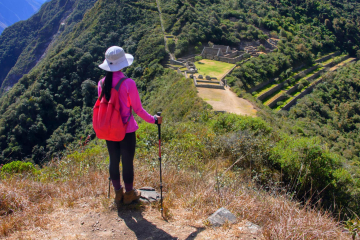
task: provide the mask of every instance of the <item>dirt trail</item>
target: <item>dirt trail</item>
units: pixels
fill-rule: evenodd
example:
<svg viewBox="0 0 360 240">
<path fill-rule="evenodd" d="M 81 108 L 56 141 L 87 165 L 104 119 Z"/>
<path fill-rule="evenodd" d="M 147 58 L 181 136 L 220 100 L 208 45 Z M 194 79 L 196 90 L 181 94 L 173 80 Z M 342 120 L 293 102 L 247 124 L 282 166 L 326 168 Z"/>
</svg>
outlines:
<svg viewBox="0 0 360 240">
<path fill-rule="evenodd" d="M 242 98 L 240 98 L 233 92 L 228 88 L 224 90 L 218 89 L 205 88 L 197 87 L 198 96 L 211 105 L 215 111 L 224 111 L 241 115 L 256 116 L 257 111 L 252 104 L 248 101 Z"/>
<path fill-rule="evenodd" d="M 256 235 L 244 232 L 239 232 L 238 228 L 242 223 L 235 224 L 231 227 L 218 228 L 206 227 L 202 220 L 195 221 L 185 215 L 192 214 L 184 210 L 172 210 L 172 217 L 170 221 L 163 220 L 159 211 L 149 206 L 137 204 L 124 207 L 119 209 L 105 210 L 103 207 L 92 209 L 85 201 L 71 208 L 64 208 L 58 209 L 47 216 L 49 224 L 42 228 L 37 228 L 15 233 L 6 239 L 82 239 L 87 240 L 110 239 L 122 239 L 131 240 L 135 239 L 142 240 L 190 240 L 195 239 L 199 240 L 220 239 L 261 239 L 261 235 Z"/>
</svg>

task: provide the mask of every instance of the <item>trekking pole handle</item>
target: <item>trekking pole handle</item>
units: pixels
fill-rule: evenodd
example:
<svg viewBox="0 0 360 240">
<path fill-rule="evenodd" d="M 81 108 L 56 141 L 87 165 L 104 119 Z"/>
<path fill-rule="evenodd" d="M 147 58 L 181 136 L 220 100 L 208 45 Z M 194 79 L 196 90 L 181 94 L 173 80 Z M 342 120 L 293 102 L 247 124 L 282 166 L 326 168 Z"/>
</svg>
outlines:
<svg viewBox="0 0 360 240">
<path fill-rule="evenodd" d="M 161 138 L 161 132 L 160 125 L 162 124 L 157 124 L 158 126 L 158 131 L 159 141 Z M 157 112 L 157 114 L 155 115 L 161 116 L 161 112 Z"/>
</svg>

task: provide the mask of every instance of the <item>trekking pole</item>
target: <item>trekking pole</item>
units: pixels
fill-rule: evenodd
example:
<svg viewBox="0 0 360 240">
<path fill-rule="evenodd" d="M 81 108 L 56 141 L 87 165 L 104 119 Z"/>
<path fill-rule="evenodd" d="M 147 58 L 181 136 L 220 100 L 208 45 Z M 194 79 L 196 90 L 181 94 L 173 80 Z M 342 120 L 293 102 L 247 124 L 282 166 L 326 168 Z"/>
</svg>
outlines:
<svg viewBox="0 0 360 240">
<path fill-rule="evenodd" d="M 162 216 L 163 216 L 163 205 L 162 188 L 163 188 L 162 183 L 162 170 L 161 153 L 161 124 L 157 124 L 158 126 L 159 145 L 159 156 L 160 172 L 160 183 L 161 199 L 161 210 L 160 208 Z M 161 116 L 161 112 L 158 112 L 157 115 L 160 116 Z"/>
<path fill-rule="evenodd" d="M 109 183 L 108 194 L 108 198 L 110 198 L 110 182 L 111 178 L 109 176 Z"/>
</svg>

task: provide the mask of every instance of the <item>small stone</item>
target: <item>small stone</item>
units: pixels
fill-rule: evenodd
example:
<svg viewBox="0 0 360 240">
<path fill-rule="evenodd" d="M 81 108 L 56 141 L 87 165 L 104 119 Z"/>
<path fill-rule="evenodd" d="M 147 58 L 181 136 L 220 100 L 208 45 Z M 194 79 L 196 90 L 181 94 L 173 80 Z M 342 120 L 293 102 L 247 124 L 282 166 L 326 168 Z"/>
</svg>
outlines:
<svg viewBox="0 0 360 240">
<path fill-rule="evenodd" d="M 84 222 L 82 220 L 81 225 L 84 225 Z"/>
<path fill-rule="evenodd" d="M 244 232 L 248 232 L 252 234 L 256 234 L 257 232 L 261 230 L 261 227 L 247 220 L 246 220 L 242 221 L 242 223 L 243 227 L 239 227 L 239 231 L 240 230 Z"/>
<path fill-rule="evenodd" d="M 221 226 L 226 222 L 234 223 L 236 222 L 236 218 L 230 211 L 225 208 L 220 208 L 213 214 L 208 218 L 208 220 L 212 225 L 216 227 Z"/>
</svg>

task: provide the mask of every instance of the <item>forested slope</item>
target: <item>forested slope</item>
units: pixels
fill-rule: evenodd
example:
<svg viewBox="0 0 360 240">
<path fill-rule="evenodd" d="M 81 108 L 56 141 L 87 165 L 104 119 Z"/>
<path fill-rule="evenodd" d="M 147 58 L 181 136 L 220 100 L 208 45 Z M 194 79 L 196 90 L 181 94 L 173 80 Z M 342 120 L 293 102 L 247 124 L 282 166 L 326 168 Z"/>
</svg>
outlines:
<svg viewBox="0 0 360 240">
<path fill-rule="evenodd" d="M 96 83 L 105 73 L 96 66 L 103 61 L 104 53 L 109 46 L 118 45 L 135 56 L 135 63 L 125 72 L 136 81 L 144 104 L 151 113 L 162 109 L 170 123 L 168 131 L 164 136 L 164 141 L 169 141 L 168 150 L 177 154 L 171 158 L 179 166 L 194 163 L 199 159 L 211 160 L 219 156 L 235 161 L 243 156 L 245 160 L 237 164 L 238 169 L 250 169 L 250 175 L 257 184 L 270 184 L 274 182 L 289 186 L 289 192 L 295 192 L 293 196 L 316 203 L 321 200 L 326 208 L 342 211 L 342 206 L 347 204 L 351 210 L 359 212 L 359 182 L 357 176 L 352 175 L 343 157 L 329 150 L 324 144 L 328 140 L 316 137 L 317 131 L 298 129 L 297 116 L 286 118 L 281 115 L 272 115 L 264 121 L 258 118 L 254 119 L 227 114 L 216 116 L 206 110 L 205 104 L 195 97 L 196 91 L 183 86 L 192 83 L 173 75 L 159 64 L 166 56 L 158 9 L 155 0 L 132 1 L 128 0 L 98 0 L 83 17 L 83 11 L 74 11 L 66 21 L 65 27 L 49 48 L 45 57 L 8 92 L 0 100 L 0 163 L 16 160 L 29 160 L 40 164 L 62 154 L 63 150 L 74 141 L 82 143 L 90 135 L 94 136 L 91 121 L 92 108 L 96 98 Z M 258 40 L 263 41 L 272 36 L 280 38 L 277 51 L 251 59 L 233 72 L 229 80 L 232 89 L 244 91 L 272 77 L 284 78 L 291 73 L 292 68 L 312 63 L 317 56 L 335 50 L 344 50 L 354 55 L 358 50 L 359 40 L 359 3 L 343 1 L 262 1 L 172 0 L 160 2 L 167 33 L 176 36 L 172 49 L 177 57 L 195 51 L 210 41 L 235 47 L 242 41 Z M 29 34 L 19 40 L 9 32 L 7 44 L 0 52 L 0 64 L 15 56 L 19 65 L 6 65 L 12 77 L 24 69 L 30 70 L 36 58 L 37 46 L 43 46 L 51 34 L 41 38 Z M 62 12 L 45 15 L 53 20 L 54 28 L 46 24 L 39 32 L 58 31 L 60 21 L 70 5 L 64 5 Z M 85 9 L 90 6 L 86 0 L 68 1 L 53 0 L 45 6 L 67 3 Z M 22 44 L 18 53 L 14 47 L 17 40 Z M 28 25 L 14 25 L 26 32 Z M 168 79 L 177 78 L 175 83 Z M 199 112 L 191 110 L 198 107 Z M 305 112 L 301 117 L 306 118 Z"/>
<path fill-rule="evenodd" d="M 85 1 L 77 0 L 62 1 L 60 0 L 54 0 L 43 5 L 39 12 L 26 21 L 19 22 L 7 28 L 0 36 L 0 86 L 0 97 L 6 91 L 10 89 L 21 77 L 32 69 L 46 52 L 46 50 L 51 42 L 56 40 L 61 41 L 62 37 L 70 32 L 75 24 L 81 20 L 86 10 L 92 7 L 96 0 Z"/>
<path fill-rule="evenodd" d="M 323 83 L 319 85 L 314 91 L 299 102 L 289 113 L 289 118 L 297 121 L 300 131 L 309 136 L 313 135 L 320 136 L 325 140 L 330 150 L 348 159 L 349 169 L 353 170 L 359 178 L 360 176 L 360 84 L 360 62 L 358 62 L 342 68 L 336 73 L 325 75 Z"/>
<path fill-rule="evenodd" d="M 141 74 L 145 71 L 144 82 L 151 77 L 151 64 L 152 60 L 163 57 L 165 53 L 160 30 L 158 12 L 144 7 L 134 7 L 132 1 L 118 3 L 117 1 L 98 1 L 92 10 L 85 15 L 83 20 L 60 42 L 52 48 L 45 59 L 29 74 L 23 77 L 20 81 L 6 96 L 1 99 L 1 127 L 0 131 L 2 155 L 1 161 L 12 159 L 21 159 L 25 157 L 31 157 L 37 162 L 43 160 L 45 156 L 49 156 L 58 150 L 63 149 L 64 145 L 81 136 L 86 136 L 93 133 L 91 127 L 91 110 L 96 97 L 95 82 L 89 81 L 83 84 L 84 80 L 89 79 L 98 81 L 103 73 L 97 66 L 103 59 L 104 53 L 107 47 L 113 45 L 121 45 L 127 51 L 135 55 L 137 62 L 129 71 Z M 140 64 L 149 68 L 142 68 Z M 143 84 L 139 83 L 141 90 Z"/>
</svg>

